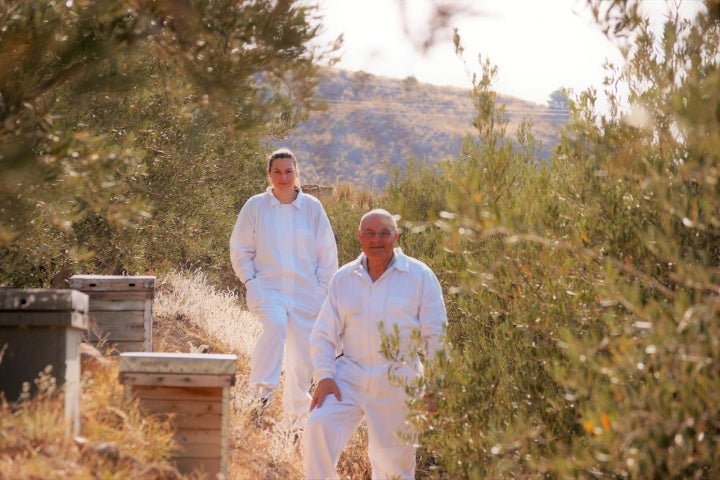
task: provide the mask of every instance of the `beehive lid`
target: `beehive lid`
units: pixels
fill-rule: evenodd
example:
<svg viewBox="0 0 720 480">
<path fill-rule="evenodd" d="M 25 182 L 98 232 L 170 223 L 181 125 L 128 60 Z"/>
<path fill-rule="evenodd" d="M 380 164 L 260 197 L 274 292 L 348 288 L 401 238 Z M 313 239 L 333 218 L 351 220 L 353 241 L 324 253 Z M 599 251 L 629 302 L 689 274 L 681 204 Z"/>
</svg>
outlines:
<svg viewBox="0 0 720 480">
<path fill-rule="evenodd" d="M 144 290 L 150 290 L 154 289 L 156 278 L 155 276 L 136 276 L 114 275 L 73 275 L 69 280 L 70 288 L 77 289 L 83 291 L 121 291 Z"/>
<path fill-rule="evenodd" d="M 127 352 L 120 354 L 119 367 L 120 373 L 151 373 L 194 375 L 235 375 L 237 356 L 232 354 L 173 353 L 159 352 Z"/>
<path fill-rule="evenodd" d="M 8 312 L 27 311 L 39 311 L 78 312 L 85 313 L 88 311 L 89 299 L 88 295 L 82 292 L 71 289 L 41 289 L 37 288 L 25 289 L 12 289 L 2 288 L 0 291 L 0 311 Z"/>
</svg>

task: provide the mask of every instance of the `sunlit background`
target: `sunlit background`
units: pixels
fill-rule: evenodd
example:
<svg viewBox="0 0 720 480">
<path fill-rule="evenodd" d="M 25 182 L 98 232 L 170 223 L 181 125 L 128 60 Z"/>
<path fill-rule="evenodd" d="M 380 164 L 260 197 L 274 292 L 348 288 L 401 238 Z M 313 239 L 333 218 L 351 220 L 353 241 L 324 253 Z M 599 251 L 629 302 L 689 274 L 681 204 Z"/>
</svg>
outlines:
<svg viewBox="0 0 720 480">
<path fill-rule="evenodd" d="M 444 31 L 436 32 L 435 43 L 425 52 L 421 46 L 428 37 L 433 10 L 431 0 L 365 0 L 361 1 L 325 0 L 320 5 L 325 18 L 325 40 L 344 34 L 343 58 L 338 67 L 353 71 L 361 70 L 372 74 L 402 78 L 413 76 L 420 81 L 437 85 L 471 87 L 471 74 L 479 71 L 478 54 L 498 67 L 498 76 L 495 86 L 498 92 L 544 105 L 550 93 L 562 87 L 578 92 L 592 86 L 600 89 L 604 75 L 603 63 L 607 60 L 619 65 L 623 62 L 619 48 L 605 37 L 594 21 L 584 0 L 555 0 L 544 2 L 533 0 L 473 1 L 455 2 L 473 11 L 458 15 Z M 455 54 L 452 42 L 453 26 L 458 28 L 464 46 L 466 66 Z M 660 21 L 666 10 L 666 0 L 649 0 L 644 6 Z M 694 14 L 702 5 L 701 0 L 686 0 L 679 5 L 684 15 Z"/>
</svg>

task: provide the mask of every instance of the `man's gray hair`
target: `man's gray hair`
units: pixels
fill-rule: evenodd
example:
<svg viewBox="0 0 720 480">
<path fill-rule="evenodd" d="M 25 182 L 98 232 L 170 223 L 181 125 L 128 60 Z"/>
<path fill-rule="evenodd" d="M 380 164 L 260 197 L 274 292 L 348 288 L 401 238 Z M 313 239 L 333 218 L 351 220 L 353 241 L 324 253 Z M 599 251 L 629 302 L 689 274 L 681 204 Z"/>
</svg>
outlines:
<svg viewBox="0 0 720 480">
<path fill-rule="evenodd" d="M 363 215 L 360 221 L 360 227 L 363 222 L 367 217 L 375 215 L 379 215 L 385 217 L 391 221 L 394 230 L 398 229 L 396 217 L 384 209 L 378 208 L 369 211 Z"/>
</svg>

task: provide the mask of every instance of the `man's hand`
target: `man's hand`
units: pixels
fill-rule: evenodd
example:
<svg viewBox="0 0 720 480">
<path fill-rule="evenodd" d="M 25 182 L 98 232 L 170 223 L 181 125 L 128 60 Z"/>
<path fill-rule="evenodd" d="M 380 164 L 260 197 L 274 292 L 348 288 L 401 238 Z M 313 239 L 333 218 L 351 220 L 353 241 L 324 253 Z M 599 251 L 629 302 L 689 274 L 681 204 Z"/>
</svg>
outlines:
<svg viewBox="0 0 720 480">
<path fill-rule="evenodd" d="M 340 391 L 335 381 L 331 378 L 326 378 L 321 380 L 320 380 L 314 392 L 310 407 L 310 411 L 317 407 L 317 408 L 321 407 L 326 396 L 333 393 L 338 401 L 342 399 Z"/>
</svg>

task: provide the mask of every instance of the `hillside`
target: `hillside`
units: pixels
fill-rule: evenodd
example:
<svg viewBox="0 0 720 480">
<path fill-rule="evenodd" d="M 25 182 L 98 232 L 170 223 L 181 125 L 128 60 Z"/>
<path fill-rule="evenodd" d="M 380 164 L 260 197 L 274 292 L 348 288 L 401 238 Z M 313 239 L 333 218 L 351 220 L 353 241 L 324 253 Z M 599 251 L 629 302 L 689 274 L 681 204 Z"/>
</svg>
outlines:
<svg viewBox="0 0 720 480">
<path fill-rule="evenodd" d="M 305 183 L 334 184 L 346 181 L 372 188 L 382 188 L 388 179 L 388 165 L 403 165 L 408 158 L 432 163 L 458 154 L 463 136 L 473 134 L 472 122 L 475 114 L 469 89 L 424 84 L 411 77 L 401 80 L 364 73 L 333 69 L 327 71 L 318 88 L 318 96 L 327 103 L 327 110 L 313 112 L 289 138 L 274 142 L 278 146 L 283 145 L 293 149 L 301 162 L 301 174 Z M 501 95 L 498 102 L 503 104 L 508 122 L 508 136 L 512 138 L 520 122 L 525 118 L 533 121 L 533 132 L 542 145 L 541 156 L 547 158 L 557 140 L 558 128 L 567 121 L 567 112 Z"/>
</svg>

